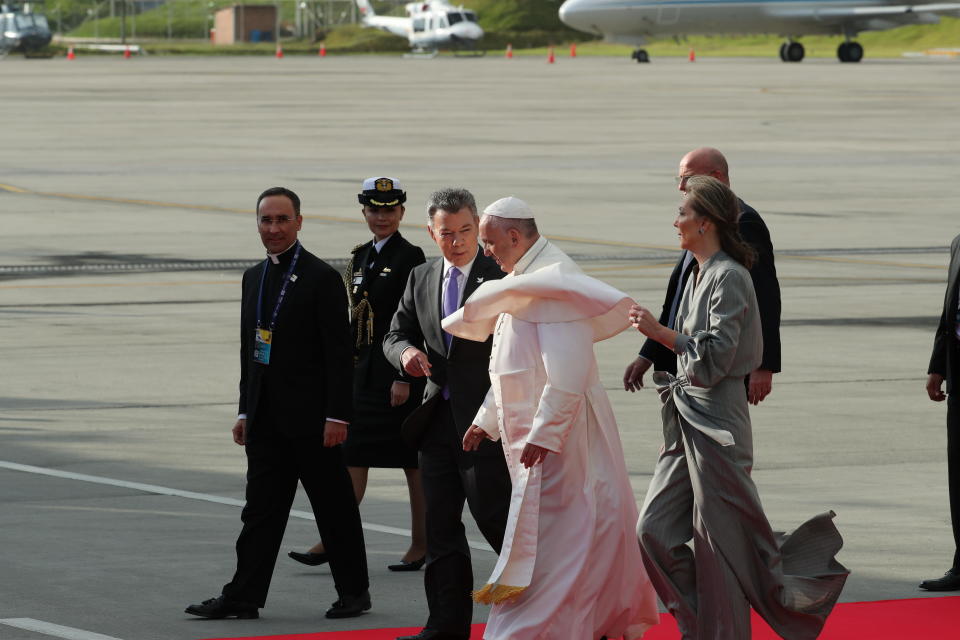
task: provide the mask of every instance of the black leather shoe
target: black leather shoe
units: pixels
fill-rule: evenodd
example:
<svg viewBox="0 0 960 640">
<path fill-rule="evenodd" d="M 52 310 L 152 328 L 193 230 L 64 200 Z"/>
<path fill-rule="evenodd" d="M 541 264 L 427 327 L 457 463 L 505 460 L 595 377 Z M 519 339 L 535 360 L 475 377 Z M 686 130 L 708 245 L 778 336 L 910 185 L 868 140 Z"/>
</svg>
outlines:
<svg viewBox="0 0 960 640">
<path fill-rule="evenodd" d="M 288 552 L 289 557 L 303 564 L 310 566 L 318 566 L 328 562 L 327 553 L 322 553 L 308 552 L 304 553 L 293 551 Z"/>
<path fill-rule="evenodd" d="M 942 578 L 926 580 L 920 583 L 919 587 L 928 591 L 955 591 L 960 590 L 960 571 L 952 568 L 945 573 Z"/>
<path fill-rule="evenodd" d="M 186 613 L 209 619 L 221 619 L 230 617 L 234 617 L 238 619 L 257 619 L 259 616 L 257 608 L 246 605 L 240 605 L 227 601 L 223 595 L 203 601 L 201 604 L 191 604 L 185 610 Z"/>
<path fill-rule="evenodd" d="M 360 615 L 371 608 L 371 601 L 369 593 L 366 589 L 363 593 L 358 596 L 343 596 L 332 604 L 331 608 L 326 611 L 325 618 L 344 618 L 355 617 Z"/>
<path fill-rule="evenodd" d="M 390 571 L 401 572 L 409 572 L 418 571 L 422 568 L 426 561 L 426 557 L 424 556 L 419 559 L 411 562 L 406 562 L 402 561 L 398 564 L 393 564 L 387 566 Z"/>
<path fill-rule="evenodd" d="M 396 640 L 469 640 L 469 633 L 468 635 L 446 632 L 432 629 L 424 628 L 420 633 L 410 636 L 397 637 Z"/>
</svg>

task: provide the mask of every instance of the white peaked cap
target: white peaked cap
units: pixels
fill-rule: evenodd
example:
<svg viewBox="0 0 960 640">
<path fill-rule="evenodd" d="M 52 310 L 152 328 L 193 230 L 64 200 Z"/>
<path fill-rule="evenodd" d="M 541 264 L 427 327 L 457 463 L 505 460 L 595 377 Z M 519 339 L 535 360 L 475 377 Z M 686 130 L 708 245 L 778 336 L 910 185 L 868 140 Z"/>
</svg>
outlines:
<svg viewBox="0 0 960 640">
<path fill-rule="evenodd" d="M 483 212 L 485 214 L 508 219 L 533 219 L 534 215 L 531 209 L 524 201 L 512 196 L 508 196 L 500 199 L 494 202 L 485 208 Z"/>
<path fill-rule="evenodd" d="M 384 178 L 382 177 L 377 176 L 373 177 L 367 178 L 362 182 L 362 190 L 366 191 L 371 190 L 389 190 L 393 189 L 398 190 L 402 190 L 403 188 L 399 180 L 395 178 L 389 177 Z M 390 182 L 386 189 L 378 188 L 377 182 L 385 180 Z M 386 183 L 381 183 L 381 185 L 386 186 Z"/>
</svg>

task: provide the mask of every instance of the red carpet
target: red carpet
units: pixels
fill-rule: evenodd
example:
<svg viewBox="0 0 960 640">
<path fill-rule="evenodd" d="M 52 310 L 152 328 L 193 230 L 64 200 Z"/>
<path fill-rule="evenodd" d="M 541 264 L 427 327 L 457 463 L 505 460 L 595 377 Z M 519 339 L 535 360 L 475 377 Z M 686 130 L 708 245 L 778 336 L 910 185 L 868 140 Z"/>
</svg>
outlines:
<svg viewBox="0 0 960 640">
<path fill-rule="evenodd" d="M 960 597 L 934 597 L 930 598 L 839 604 L 826 624 L 820 640 L 960 640 Z M 418 633 L 420 627 L 309 633 L 288 635 L 247 637 L 242 640 L 392 640 L 399 635 Z M 660 625 L 652 629 L 644 636 L 644 640 L 677 640 L 679 635 L 672 617 L 664 614 Z M 753 617 L 753 640 L 777 640 L 778 636 L 759 618 Z M 483 625 L 474 625 L 471 640 L 482 639 Z M 221 638 L 215 640 L 236 640 L 232 638 Z"/>
</svg>

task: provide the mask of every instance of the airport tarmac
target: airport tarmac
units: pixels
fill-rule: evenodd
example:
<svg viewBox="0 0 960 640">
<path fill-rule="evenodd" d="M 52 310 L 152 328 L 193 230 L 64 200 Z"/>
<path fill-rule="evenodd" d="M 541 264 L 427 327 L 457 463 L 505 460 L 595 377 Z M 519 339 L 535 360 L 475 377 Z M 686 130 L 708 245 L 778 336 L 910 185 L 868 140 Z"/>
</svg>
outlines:
<svg viewBox="0 0 960 640">
<path fill-rule="evenodd" d="M 216 595 L 232 573 L 245 461 L 228 434 L 236 413 L 239 282 L 242 268 L 263 257 L 251 210 L 261 189 L 282 183 L 303 196 L 305 247 L 336 264 L 368 236 L 355 199 L 362 178 L 376 174 L 400 177 L 410 195 L 403 234 L 436 256 L 423 229 L 425 198 L 437 186 L 464 185 L 484 204 L 510 193 L 529 201 L 542 229 L 593 274 L 657 309 L 675 258 L 676 165 L 685 151 L 707 143 L 727 153 L 734 189 L 761 213 L 772 233 L 783 296 L 783 366 L 770 397 L 753 411 L 757 484 L 773 526 L 788 530 L 813 514 L 833 509 L 846 544 L 838 558 L 853 571 L 842 598 L 844 602 L 924 597 L 916 583 L 946 571 L 953 551 L 946 494 L 944 406 L 929 402 L 924 391 L 926 365 L 943 297 L 950 240 L 957 234 L 960 64 L 942 61 L 867 60 L 857 66 L 816 59 L 789 66 L 777 60 L 656 60 L 648 66 L 611 58 L 559 58 L 556 64 L 523 58 L 405 60 L 398 57 L 112 58 L 80 56 L 76 61 L 6 59 L 0 63 L 3 120 L 0 171 L 0 321 L 4 369 L 0 394 L 0 639 L 51 638 L 3 622 L 27 618 L 125 640 L 177 640 L 420 625 L 426 617 L 421 575 L 392 574 L 384 568 L 407 549 L 406 489 L 397 470 L 375 470 L 363 505 L 374 605 L 369 615 L 346 621 L 325 621 L 322 611 L 336 598 L 327 568 L 302 568 L 281 555 L 260 621 L 203 621 L 183 615 L 185 605 Z M 596 346 L 603 381 L 613 401 L 638 502 L 642 500 L 661 442 L 657 394 L 623 392 L 621 376 L 641 341 L 628 331 Z M 309 518 L 293 517 L 282 550 L 306 548 L 317 538 Z M 492 569 L 495 555 L 478 548 L 474 556 L 478 582 Z"/>
</svg>

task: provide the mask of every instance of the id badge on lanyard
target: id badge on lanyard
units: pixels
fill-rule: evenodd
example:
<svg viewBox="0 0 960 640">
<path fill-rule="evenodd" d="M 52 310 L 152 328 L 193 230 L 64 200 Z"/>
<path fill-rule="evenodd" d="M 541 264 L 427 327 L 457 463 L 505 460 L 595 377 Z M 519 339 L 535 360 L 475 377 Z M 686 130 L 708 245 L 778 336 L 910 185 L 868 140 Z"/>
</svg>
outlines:
<svg viewBox="0 0 960 640">
<path fill-rule="evenodd" d="M 298 242 L 289 268 L 283 278 L 283 283 L 276 302 L 268 328 L 263 328 L 261 316 L 263 289 L 269 262 L 265 263 L 261 279 L 257 307 L 257 326 L 255 330 L 253 356 L 254 362 L 269 366 L 273 335 L 278 314 L 285 297 L 289 283 L 296 281 L 297 277 L 293 272 L 299 257 L 301 246 Z"/>
<path fill-rule="evenodd" d="M 258 328 L 255 332 L 254 352 L 253 355 L 254 361 L 261 364 L 268 365 L 270 360 L 270 356 L 272 337 L 272 331 Z"/>
</svg>

